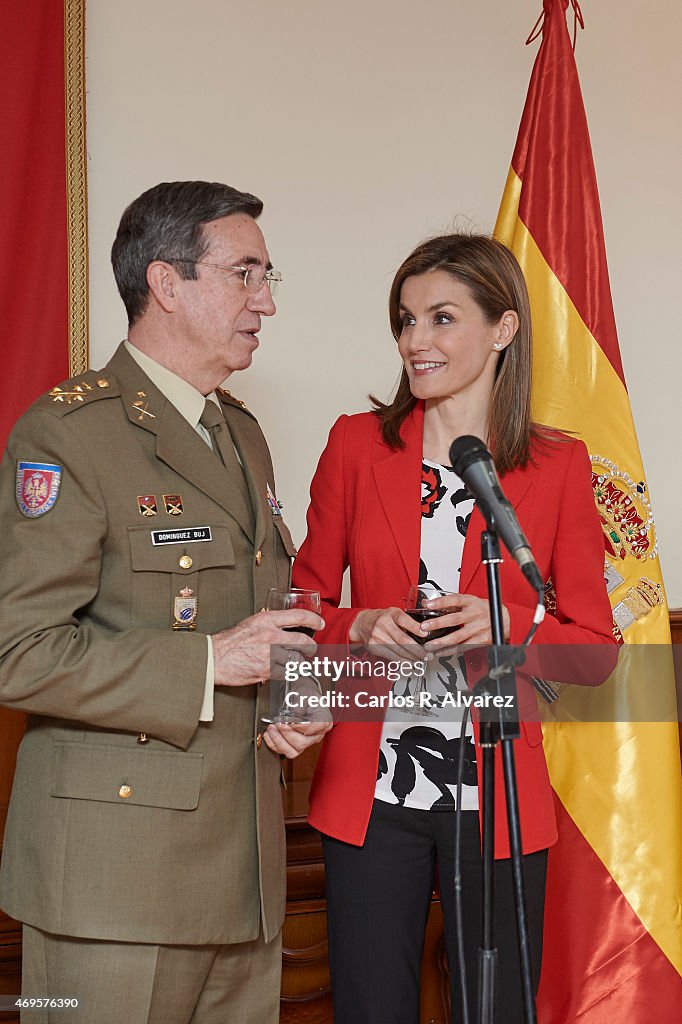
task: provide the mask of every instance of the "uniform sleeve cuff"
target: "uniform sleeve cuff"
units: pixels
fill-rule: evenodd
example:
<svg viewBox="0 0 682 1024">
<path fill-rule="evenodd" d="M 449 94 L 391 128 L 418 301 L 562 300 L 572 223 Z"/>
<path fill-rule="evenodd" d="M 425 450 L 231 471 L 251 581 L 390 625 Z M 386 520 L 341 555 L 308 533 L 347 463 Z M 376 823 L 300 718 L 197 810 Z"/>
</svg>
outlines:
<svg viewBox="0 0 682 1024">
<path fill-rule="evenodd" d="M 204 696 L 199 716 L 199 721 L 212 721 L 214 717 L 214 660 L 211 636 L 207 636 L 208 650 Z"/>
</svg>

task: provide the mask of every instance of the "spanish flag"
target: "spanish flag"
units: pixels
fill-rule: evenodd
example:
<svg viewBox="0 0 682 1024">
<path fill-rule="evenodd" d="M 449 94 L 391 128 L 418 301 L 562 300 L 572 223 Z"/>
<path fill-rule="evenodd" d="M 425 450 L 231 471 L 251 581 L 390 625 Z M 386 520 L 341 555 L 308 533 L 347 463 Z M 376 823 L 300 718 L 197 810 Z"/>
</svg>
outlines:
<svg viewBox="0 0 682 1024">
<path fill-rule="evenodd" d="M 625 644 L 621 666 L 599 691 L 600 715 L 578 721 L 562 709 L 563 695 L 544 712 L 545 745 L 557 810 L 559 842 L 550 850 L 543 969 L 537 1010 L 542 1024 L 671 1024 L 682 1015 L 682 957 L 680 901 L 682 866 L 682 790 L 677 715 L 660 715 L 661 706 L 675 707 L 669 624 L 650 503 L 620 356 L 608 276 L 598 193 L 586 118 L 565 14 L 569 0 L 544 0 L 539 48 L 494 235 L 513 249 L 523 269 L 530 290 L 535 344 L 532 416 L 539 422 L 572 432 L 584 440 L 592 458 L 595 499 L 604 530 L 605 574 L 614 612 L 614 632 Z M 649 719 L 642 712 L 642 696 L 655 682 L 658 699 Z M 576 0 L 571 0 L 577 19 L 581 15 Z M 656 678 L 646 678 L 649 663 Z M 613 714 L 602 713 L 611 702 Z"/>
</svg>

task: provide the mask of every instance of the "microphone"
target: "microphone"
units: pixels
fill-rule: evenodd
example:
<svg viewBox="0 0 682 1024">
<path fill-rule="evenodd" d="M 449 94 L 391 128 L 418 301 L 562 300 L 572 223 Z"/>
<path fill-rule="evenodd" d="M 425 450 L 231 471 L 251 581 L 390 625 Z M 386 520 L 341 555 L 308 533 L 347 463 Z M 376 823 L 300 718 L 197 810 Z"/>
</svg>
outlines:
<svg viewBox="0 0 682 1024">
<path fill-rule="evenodd" d="M 533 556 L 528 542 L 520 526 L 513 507 L 503 493 L 492 457 L 485 444 L 477 437 L 467 435 L 457 438 L 450 447 L 449 455 L 452 466 L 477 501 L 488 524 L 494 525 L 512 556 L 516 561 L 525 577 L 538 594 L 544 595 L 544 582 Z"/>
</svg>

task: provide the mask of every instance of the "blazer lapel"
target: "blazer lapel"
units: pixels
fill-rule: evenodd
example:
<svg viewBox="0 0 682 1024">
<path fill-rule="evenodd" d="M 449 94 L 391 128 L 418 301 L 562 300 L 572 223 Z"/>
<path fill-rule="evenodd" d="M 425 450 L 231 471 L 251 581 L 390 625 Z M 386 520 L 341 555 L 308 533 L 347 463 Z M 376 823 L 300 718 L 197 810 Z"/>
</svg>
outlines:
<svg viewBox="0 0 682 1024">
<path fill-rule="evenodd" d="M 418 580 L 421 539 L 421 472 L 423 441 L 423 403 L 419 402 L 412 413 L 404 422 L 401 434 L 406 447 L 394 452 L 386 447 L 387 457 L 375 463 L 373 469 L 379 500 L 384 510 L 410 582 L 415 584 Z M 485 520 L 478 506 L 474 506 L 463 548 L 460 578 L 460 591 L 466 592 L 477 573 L 482 572 L 480 535 L 485 528 Z M 530 487 L 531 475 L 524 469 L 515 469 L 505 474 L 501 481 L 502 489 L 515 510 Z"/>
<path fill-rule="evenodd" d="M 404 422 L 401 435 L 405 443 L 405 448 L 393 451 L 384 445 L 387 457 L 373 464 L 373 473 L 380 502 L 384 510 L 411 584 L 418 582 L 421 535 L 421 469 L 423 434 L 423 405 L 419 403 L 413 412 Z"/>
</svg>

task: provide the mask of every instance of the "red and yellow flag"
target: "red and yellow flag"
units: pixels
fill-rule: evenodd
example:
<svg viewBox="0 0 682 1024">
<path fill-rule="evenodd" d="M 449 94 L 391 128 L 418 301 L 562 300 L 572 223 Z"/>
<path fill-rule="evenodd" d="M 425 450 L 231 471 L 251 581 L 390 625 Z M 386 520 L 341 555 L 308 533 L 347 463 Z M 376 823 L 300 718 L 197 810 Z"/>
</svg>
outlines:
<svg viewBox="0 0 682 1024">
<path fill-rule="evenodd" d="M 674 707 L 672 659 L 653 646 L 658 702 L 651 721 L 642 721 L 642 695 L 654 680 L 646 679 L 647 658 L 626 647 L 622 666 L 599 692 L 602 721 L 569 721 L 562 710 L 545 712 L 545 744 L 557 809 L 560 842 L 550 851 L 544 958 L 538 1010 L 542 1024 L 651 1024 L 672 1024 L 682 1013 L 682 957 L 680 899 L 682 868 L 682 791 L 678 727 L 673 715 L 660 715 L 662 687 Z M 585 113 L 565 14 L 569 0 L 544 0 L 542 35 L 494 235 L 513 249 L 524 271 L 530 292 L 534 332 L 533 416 L 537 421 L 575 433 L 585 441 L 592 459 L 596 503 L 604 528 L 606 577 L 614 611 L 614 631 L 629 645 L 669 645 L 670 631 L 649 498 L 621 363 L 610 290 L 597 186 Z M 603 715 L 610 702 L 614 713 Z"/>
</svg>

